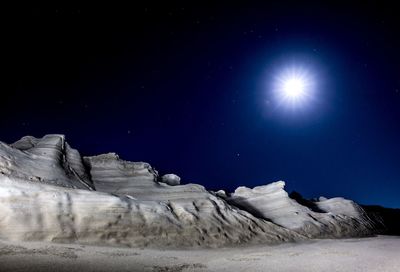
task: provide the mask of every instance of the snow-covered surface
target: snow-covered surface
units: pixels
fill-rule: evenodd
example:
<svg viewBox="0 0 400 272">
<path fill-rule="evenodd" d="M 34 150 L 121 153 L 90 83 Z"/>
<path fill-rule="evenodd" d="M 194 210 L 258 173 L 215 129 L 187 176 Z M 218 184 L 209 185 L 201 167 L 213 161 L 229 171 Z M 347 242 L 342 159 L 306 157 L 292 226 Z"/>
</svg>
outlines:
<svg viewBox="0 0 400 272">
<path fill-rule="evenodd" d="M 207 191 L 203 186 L 195 184 L 179 185 L 180 180 L 178 176 L 171 174 L 160 177 L 158 172 L 146 162 L 130 162 L 122 160 L 114 153 L 82 158 L 78 151 L 70 148 L 63 135 L 47 135 L 40 139 L 28 136 L 10 145 L 0 142 L 0 238 L 17 241 L 26 240 L 74 242 L 88 244 L 98 244 L 161 247 L 190 247 L 201 246 L 216 247 L 246 243 L 274 243 L 303 240 L 307 237 L 347 237 L 369 235 L 373 230 L 372 226 L 362 209 L 354 202 L 340 198 L 324 199 L 315 203 L 319 211 L 314 211 L 290 198 L 284 189 L 283 181 L 253 188 L 240 187 L 232 194 L 226 194 L 223 190 L 216 193 Z"/>
<path fill-rule="evenodd" d="M 88 271 L 104 272 L 113 271 L 126 272 L 199 272 L 203 271 L 226 272 L 236 271 L 241 272 L 294 272 L 318 272 L 322 271 L 353 272 L 398 272 L 400 265 L 400 238 L 386 236 L 372 237 L 374 238 L 332 240 L 328 239 L 320 240 L 305 243 L 285 244 L 274 246 L 261 245 L 248 247 L 244 246 L 236 248 L 184 250 L 158 250 L 150 249 L 85 246 L 70 244 L 52 244 L 40 242 L 29 243 L 25 242 L 12 243 L 8 241 L 0 241 L 0 271 L 4 272 L 27 271 L 53 272 Z"/>
</svg>

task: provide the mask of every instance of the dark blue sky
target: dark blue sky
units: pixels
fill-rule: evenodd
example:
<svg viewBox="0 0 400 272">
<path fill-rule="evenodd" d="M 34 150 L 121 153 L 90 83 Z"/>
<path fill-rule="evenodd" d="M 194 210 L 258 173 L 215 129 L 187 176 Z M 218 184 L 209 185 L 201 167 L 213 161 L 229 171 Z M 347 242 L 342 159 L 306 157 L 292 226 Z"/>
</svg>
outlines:
<svg viewBox="0 0 400 272">
<path fill-rule="evenodd" d="M 139 5 L 132 7 L 79 7 L 71 9 L 56 7 L 12 9 L 7 11 L 8 27 L 2 38 L 7 48 L 3 65 L 6 70 L 3 83 L 0 140 L 10 143 L 25 135 L 41 136 L 50 133 L 66 133 L 68 142 L 86 155 L 117 151 L 123 159 L 147 161 L 163 173 L 172 172 L 182 176 L 185 181 L 200 183 L 211 189 L 225 188 L 232 190 L 239 185 L 254 186 L 285 179 L 289 191 L 296 190 L 308 197 L 327 196 L 345 196 L 361 203 L 400 207 L 400 29 L 395 7 L 366 1 L 335 5 L 281 1 L 279 3 L 248 6 L 223 5 L 197 6 L 178 5 L 172 6 Z M 291 62 L 309 68 L 317 81 L 314 101 L 291 111 L 278 106 L 271 93 L 271 85 L 277 73 Z"/>
</svg>

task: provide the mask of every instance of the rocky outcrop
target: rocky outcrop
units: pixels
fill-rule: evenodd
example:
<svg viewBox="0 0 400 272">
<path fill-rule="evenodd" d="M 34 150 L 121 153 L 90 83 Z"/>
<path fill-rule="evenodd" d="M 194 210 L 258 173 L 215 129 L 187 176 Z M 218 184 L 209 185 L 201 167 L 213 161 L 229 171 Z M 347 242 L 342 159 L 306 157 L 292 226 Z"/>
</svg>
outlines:
<svg viewBox="0 0 400 272">
<path fill-rule="evenodd" d="M 215 247 L 224 245 L 257 242 L 273 243 L 302 239 L 299 235 L 266 221 L 255 218 L 246 212 L 235 209 L 216 197 L 210 196 L 201 200 L 176 203 L 153 201 L 141 201 L 126 197 L 119 197 L 105 193 L 72 189 L 41 184 L 34 184 L 19 180 L 12 180 L 6 177 L 1 177 L 0 196 L 0 237 L 4 239 L 17 240 L 34 240 L 62 242 L 73 242 L 89 244 L 99 244 L 158 247 L 203 246 Z"/>
<path fill-rule="evenodd" d="M 213 247 L 249 243 L 275 243 L 287 241 L 295 241 L 317 237 L 342 237 L 371 235 L 373 226 L 361 207 L 352 201 L 341 198 L 325 199 L 314 202 L 290 198 L 284 189 L 283 181 L 253 188 L 239 187 L 233 194 L 228 194 L 221 190 L 217 192 L 209 192 L 202 185 L 192 184 L 180 185 L 180 178 L 172 173 L 161 177 L 153 167 L 144 162 L 131 162 L 122 160 L 114 153 L 82 158 L 78 151 L 68 146 L 63 135 L 47 135 L 43 138 L 25 137 L 11 145 L 0 142 L 0 239 L 61 241 L 96 244 L 166 247 L 192 246 L 209 246 Z"/>
<path fill-rule="evenodd" d="M 267 220 L 311 238 L 338 237 L 352 237 L 370 235 L 374 232 L 373 225 L 361 207 L 352 201 L 341 198 L 325 199 L 314 203 L 317 211 L 313 210 L 306 206 L 301 205 L 295 200 L 289 197 L 288 193 L 284 189 L 285 183 L 281 181 L 262 186 L 259 186 L 252 189 L 245 187 L 240 187 L 226 199 L 230 204 L 235 205 L 259 217 Z"/>
<path fill-rule="evenodd" d="M 20 140 L 10 145 L 5 144 L 0 142 L 0 173 L 7 176 L 20 178 L 24 180 L 44 183 L 71 188 L 87 189 L 92 190 L 93 185 L 83 165 L 81 156 L 77 150 L 73 149 L 66 143 L 64 135 L 47 135 L 40 139 L 29 136 L 24 137 Z"/>
<path fill-rule="evenodd" d="M 121 160 L 117 154 L 113 153 L 109 153 L 91 157 L 85 157 L 84 161 L 87 166 L 94 185 L 96 190 L 109 193 L 124 195 L 135 194 L 135 192 L 140 191 L 146 192 L 153 188 L 158 186 L 157 180 L 158 178 L 158 174 L 156 170 L 151 167 L 148 163 L 142 162 L 130 162 Z"/>
<path fill-rule="evenodd" d="M 0 160 L 3 171 L 0 175 L 0 238 L 19 240 L 37 240 L 99 244 L 166 247 L 191 246 L 218 246 L 257 242 L 272 243 L 302 239 L 302 236 L 253 215 L 228 204 L 222 199 L 210 193 L 201 185 L 192 184 L 171 186 L 166 183 L 158 183 L 158 172 L 147 163 L 123 161 L 114 153 L 84 158 L 84 165 L 78 152 L 68 146 L 61 135 L 49 135 L 40 139 L 25 137 L 11 146 L 2 143 L 0 147 Z M 29 179 L 32 175 L 38 179 Z"/>
</svg>

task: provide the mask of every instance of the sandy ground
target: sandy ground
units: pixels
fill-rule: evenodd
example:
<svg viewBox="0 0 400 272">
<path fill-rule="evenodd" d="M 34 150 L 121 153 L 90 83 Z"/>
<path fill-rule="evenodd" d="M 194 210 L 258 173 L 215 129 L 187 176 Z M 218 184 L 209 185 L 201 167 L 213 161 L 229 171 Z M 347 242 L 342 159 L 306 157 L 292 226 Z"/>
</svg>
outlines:
<svg viewBox="0 0 400 272">
<path fill-rule="evenodd" d="M 156 271 L 160 272 L 195 271 L 331 271 L 400 271 L 400 237 L 379 236 L 372 238 L 332 240 L 315 240 L 311 242 L 295 244 L 285 244 L 274 246 L 257 246 L 234 248 L 183 250 L 161 250 L 88 246 L 67 244 L 23 243 L 0 241 L 0 271 L 86 271 Z"/>
</svg>

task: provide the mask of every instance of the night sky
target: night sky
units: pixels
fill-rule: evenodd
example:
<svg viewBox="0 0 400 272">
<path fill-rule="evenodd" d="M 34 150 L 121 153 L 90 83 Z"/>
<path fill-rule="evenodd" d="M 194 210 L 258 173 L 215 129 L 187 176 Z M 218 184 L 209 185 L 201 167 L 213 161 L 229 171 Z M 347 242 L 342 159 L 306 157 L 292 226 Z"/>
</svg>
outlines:
<svg viewBox="0 0 400 272">
<path fill-rule="evenodd" d="M 285 179 L 288 191 L 297 190 L 306 197 L 343 196 L 364 204 L 378 204 L 390 207 L 400 207 L 400 20 L 397 7 L 367 1 L 330 5 L 276 1 L 280 3 L 248 6 L 230 5 L 140 5 L 127 7 L 83 6 L 74 8 L 48 7 L 21 8 L 2 10 L 7 22 L 2 33 L 3 52 L 2 65 L 4 70 L 1 91 L 0 140 L 10 143 L 26 135 L 41 137 L 45 134 L 56 133 L 65 134 L 69 143 L 85 156 L 114 151 L 126 160 L 147 161 L 162 173 L 177 173 L 186 182 L 200 183 L 210 189 L 233 189 L 240 185 L 251 187 Z M 304 68 L 313 76 L 315 85 L 312 99 L 293 108 L 281 105 L 273 95 L 273 84 L 280 72 L 290 65 Z"/>
</svg>

